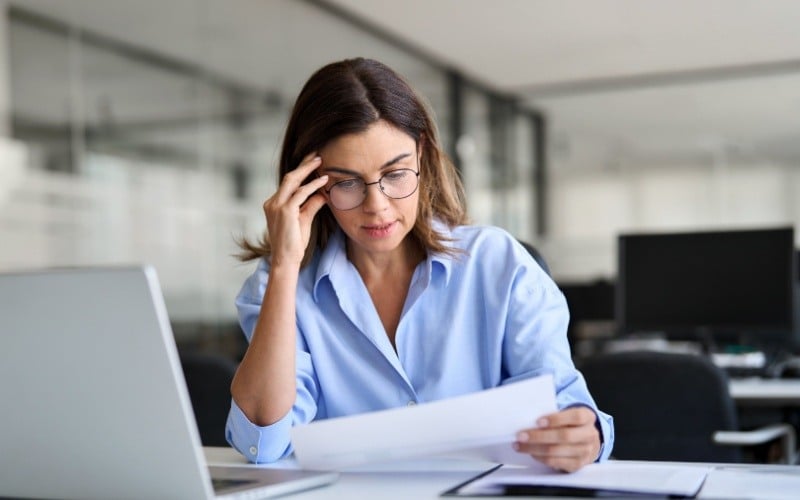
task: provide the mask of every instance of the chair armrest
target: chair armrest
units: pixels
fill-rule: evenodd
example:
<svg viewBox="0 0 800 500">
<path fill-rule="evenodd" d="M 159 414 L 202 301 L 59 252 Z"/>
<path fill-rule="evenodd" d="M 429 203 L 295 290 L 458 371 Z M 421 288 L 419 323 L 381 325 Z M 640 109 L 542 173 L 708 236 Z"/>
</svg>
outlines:
<svg viewBox="0 0 800 500">
<path fill-rule="evenodd" d="M 714 443 L 724 445 L 733 445 L 738 446 L 764 444 L 776 439 L 781 438 L 782 446 L 782 463 L 790 464 L 794 464 L 796 460 L 796 433 L 792 425 L 786 424 L 774 424 L 757 429 L 746 431 L 718 431 L 713 434 L 713 439 Z"/>
</svg>

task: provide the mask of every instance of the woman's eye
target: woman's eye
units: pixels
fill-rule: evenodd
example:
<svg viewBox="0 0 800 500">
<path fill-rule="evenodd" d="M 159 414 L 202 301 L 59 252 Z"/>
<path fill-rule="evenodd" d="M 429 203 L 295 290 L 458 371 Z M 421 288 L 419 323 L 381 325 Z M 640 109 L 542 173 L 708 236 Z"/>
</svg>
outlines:
<svg viewBox="0 0 800 500">
<path fill-rule="evenodd" d="M 346 190 L 357 190 L 362 182 L 357 179 L 350 179 L 335 183 L 335 187 Z"/>
<path fill-rule="evenodd" d="M 389 181 L 397 181 L 401 180 L 407 175 L 407 171 L 405 170 L 395 170 L 397 171 L 393 171 L 386 173 L 383 178 Z"/>
</svg>

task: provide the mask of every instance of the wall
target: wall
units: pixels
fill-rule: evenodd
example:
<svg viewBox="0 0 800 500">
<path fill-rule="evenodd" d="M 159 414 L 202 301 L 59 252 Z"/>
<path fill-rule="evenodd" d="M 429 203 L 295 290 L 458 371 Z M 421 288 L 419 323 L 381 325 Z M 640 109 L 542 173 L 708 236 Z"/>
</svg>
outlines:
<svg viewBox="0 0 800 500">
<path fill-rule="evenodd" d="M 800 178 L 793 166 L 762 164 L 682 164 L 651 167 L 645 165 L 623 166 L 608 170 L 578 171 L 551 174 L 551 232 L 545 244 L 553 272 L 558 278 L 569 280 L 605 277 L 613 279 L 616 273 L 616 238 L 618 234 L 629 232 L 680 231 L 767 227 L 794 225 L 800 220 L 797 201 L 800 197 Z"/>
</svg>

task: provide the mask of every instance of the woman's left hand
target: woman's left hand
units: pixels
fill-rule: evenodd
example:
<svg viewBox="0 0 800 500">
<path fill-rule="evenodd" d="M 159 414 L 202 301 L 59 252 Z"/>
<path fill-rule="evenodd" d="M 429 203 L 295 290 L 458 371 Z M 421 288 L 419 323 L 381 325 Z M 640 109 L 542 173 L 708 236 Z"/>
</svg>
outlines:
<svg viewBox="0 0 800 500">
<path fill-rule="evenodd" d="M 514 448 L 519 452 L 529 454 L 537 460 L 553 468 L 570 472 L 575 471 L 587 464 L 594 462 L 598 457 L 601 445 L 600 434 L 595 424 L 597 417 L 594 411 L 587 407 L 581 406 L 575 406 L 540 418 L 537 422 L 539 427 L 520 431 L 517 435 L 517 440 L 514 444 Z"/>
</svg>

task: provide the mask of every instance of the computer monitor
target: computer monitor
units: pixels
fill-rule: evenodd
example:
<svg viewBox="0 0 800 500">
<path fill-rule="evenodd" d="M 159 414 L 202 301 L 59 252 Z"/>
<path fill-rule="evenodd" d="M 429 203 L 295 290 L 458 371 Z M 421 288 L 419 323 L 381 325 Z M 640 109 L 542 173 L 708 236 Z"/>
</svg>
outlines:
<svg viewBox="0 0 800 500">
<path fill-rule="evenodd" d="M 615 311 L 614 307 L 615 293 L 615 284 L 611 281 L 603 279 L 598 279 L 593 281 L 581 282 L 567 282 L 559 281 L 558 285 L 567 300 L 571 320 L 579 321 L 614 320 Z"/>
<path fill-rule="evenodd" d="M 768 229 L 681 233 L 639 234 L 623 234 L 618 239 L 618 283 L 616 293 L 616 314 L 617 326 L 622 334 L 659 333 L 673 340 L 698 340 L 717 345 L 743 343 L 760 347 L 780 345 L 787 348 L 794 344 L 794 306 L 795 284 L 794 231 L 792 227 Z"/>
<path fill-rule="evenodd" d="M 615 284 L 611 281 L 604 279 L 596 279 L 592 281 L 576 282 L 557 281 L 558 285 L 565 297 L 569 309 L 570 319 L 567 331 L 567 336 L 573 356 L 579 358 L 590 356 L 603 346 L 603 343 L 615 335 L 614 320 L 615 311 L 614 307 L 615 289 Z"/>
</svg>

